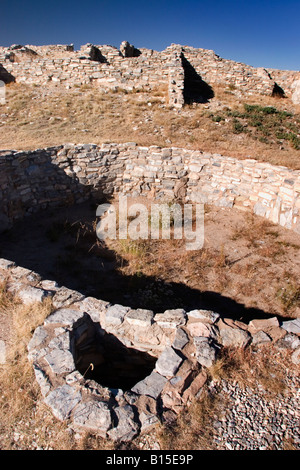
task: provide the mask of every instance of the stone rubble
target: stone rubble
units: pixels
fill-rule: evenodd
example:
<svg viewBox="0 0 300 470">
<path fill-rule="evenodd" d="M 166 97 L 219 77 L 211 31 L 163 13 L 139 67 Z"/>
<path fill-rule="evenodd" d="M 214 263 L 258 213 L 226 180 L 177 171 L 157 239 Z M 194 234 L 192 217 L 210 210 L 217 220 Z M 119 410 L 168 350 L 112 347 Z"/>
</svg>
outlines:
<svg viewBox="0 0 300 470">
<path fill-rule="evenodd" d="M 224 380 L 219 384 L 210 384 L 211 393 L 216 393 L 221 394 L 228 401 L 228 405 L 222 417 L 214 422 L 214 426 L 213 439 L 218 449 L 225 450 L 284 450 L 288 444 L 292 444 L 295 449 L 300 450 L 300 429 L 299 425 L 300 413 L 300 394 L 299 381 L 292 377 L 289 379 L 290 389 L 287 396 L 280 396 L 275 399 L 269 399 L 267 396 L 267 391 L 257 388 L 255 391 L 249 388 L 243 389 L 236 383 L 232 383 Z"/>
</svg>

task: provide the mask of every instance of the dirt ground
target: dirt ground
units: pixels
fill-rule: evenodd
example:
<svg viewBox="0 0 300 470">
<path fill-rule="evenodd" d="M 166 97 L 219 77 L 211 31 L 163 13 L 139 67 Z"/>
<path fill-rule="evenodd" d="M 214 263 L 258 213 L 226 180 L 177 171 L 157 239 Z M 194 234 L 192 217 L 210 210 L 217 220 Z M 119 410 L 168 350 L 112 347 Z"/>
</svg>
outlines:
<svg viewBox="0 0 300 470">
<path fill-rule="evenodd" d="M 204 232 L 205 241 L 202 249 L 188 251 L 184 240 L 106 240 L 105 244 L 97 239 L 95 227 L 99 220 L 96 216 L 96 204 L 86 203 L 78 206 L 49 211 L 26 218 L 19 222 L 9 231 L 0 236 L 0 256 L 14 261 L 19 265 L 33 270 L 46 279 L 56 280 L 59 284 L 101 299 L 130 306 L 151 309 L 158 313 L 170 308 L 183 308 L 187 310 L 199 307 L 212 309 L 225 316 L 245 320 L 273 315 L 292 318 L 300 316 L 300 286 L 299 282 L 300 264 L 300 235 L 271 223 L 261 218 L 237 209 L 223 209 L 210 206 L 205 207 Z M 0 335 L 5 335 L 2 325 Z"/>
<path fill-rule="evenodd" d="M 286 318 L 300 316 L 299 305 L 300 235 L 271 224 L 263 219 L 235 209 L 205 208 L 204 245 L 201 250 L 187 251 L 184 240 L 107 240 L 106 245 L 99 243 L 95 230 L 97 221 L 95 204 L 86 203 L 78 206 L 49 211 L 29 217 L 15 224 L 12 230 L 0 236 L 0 256 L 14 261 L 18 264 L 36 271 L 45 279 L 54 279 L 60 284 L 109 301 L 135 307 L 151 308 L 157 313 L 169 308 L 182 307 L 188 309 L 204 306 L 217 311 L 222 315 L 247 321 L 253 318 L 276 316 Z M 114 450 L 187 449 L 219 449 L 218 445 L 211 436 L 214 421 L 225 409 L 223 390 L 212 402 L 201 401 L 179 419 L 178 426 L 172 434 L 168 428 L 162 427 L 142 435 L 127 446 L 115 447 L 113 442 L 89 434 L 80 436 L 70 433 L 65 424 L 56 420 L 43 402 L 25 351 L 35 325 L 40 323 L 39 316 L 46 314 L 39 306 L 34 309 L 30 306 L 1 304 L 8 294 L 0 296 L 0 338 L 15 352 L 0 372 L 0 448 L 17 450 L 34 449 Z M 231 363 L 224 362 L 219 374 L 228 373 L 229 380 L 243 380 L 250 386 L 251 380 L 266 379 L 271 390 L 271 381 L 284 382 L 292 398 L 295 393 L 296 376 L 290 380 L 288 372 L 290 365 L 281 350 L 263 350 L 260 355 L 250 355 L 249 351 L 230 359 Z"/>
</svg>

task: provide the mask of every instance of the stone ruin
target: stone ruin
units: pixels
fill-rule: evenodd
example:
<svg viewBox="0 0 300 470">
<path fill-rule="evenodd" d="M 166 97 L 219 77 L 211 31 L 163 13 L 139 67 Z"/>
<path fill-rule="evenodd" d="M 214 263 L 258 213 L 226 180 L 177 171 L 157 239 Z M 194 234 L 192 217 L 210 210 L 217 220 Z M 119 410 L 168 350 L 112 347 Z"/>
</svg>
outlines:
<svg viewBox="0 0 300 470">
<path fill-rule="evenodd" d="M 259 348 L 270 344 L 290 350 L 292 361 L 298 365 L 300 360 L 300 319 L 279 321 L 277 317 L 253 320 L 247 323 L 221 317 L 219 313 L 200 308 L 189 311 L 178 308 L 158 313 L 148 310 L 110 303 L 80 293 L 43 278 L 37 273 L 16 265 L 12 260 L 0 259 L 0 280 L 6 282 L 8 290 L 25 304 L 40 302 L 51 297 L 54 311 L 35 331 L 28 346 L 28 356 L 32 364 L 44 401 L 57 419 L 64 421 L 76 432 L 87 431 L 118 441 L 128 441 L 161 422 L 170 422 L 195 398 L 199 397 L 209 376 L 209 369 L 218 358 L 222 348 Z M 1 230 L 12 227 L 15 221 L 33 213 L 53 207 L 65 206 L 121 191 L 138 195 L 174 198 L 178 194 L 187 201 L 203 201 L 225 207 L 241 204 L 248 209 L 299 232 L 300 172 L 249 160 L 244 161 L 182 149 L 167 149 L 138 147 L 133 143 L 123 144 L 105 144 L 100 148 L 95 145 L 69 145 L 23 152 L 1 152 L 0 159 Z"/>
<path fill-rule="evenodd" d="M 214 96 L 213 87 L 219 85 L 250 95 L 275 95 L 293 97 L 294 104 L 299 104 L 298 94 L 295 90 L 300 79 L 300 71 L 286 71 L 253 67 L 219 57 L 214 51 L 173 44 L 160 52 L 144 48 L 138 49 L 127 41 L 123 41 L 119 48 L 107 45 L 85 44 L 77 52 L 72 45 L 27 46 L 15 45 L 8 47 L 0 47 L 0 79 L 7 83 L 12 80 L 21 83 L 47 86 L 52 85 L 70 87 L 89 84 L 102 91 L 113 89 L 136 90 L 150 90 L 159 84 L 168 86 L 168 100 L 170 106 L 180 109 L 185 103 L 206 102 Z"/>
<path fill-rule="evenodd" d="M 55 281 L 44 280 L 36 273 L 16 265 L 10 261 L 0 258 L 0 280 L 6 280 L 9 290 L 26 305 L 51 297 L 54 310 L 41 326 L 37 327 L 28 345 L 28 358 L 32 362 L 35 375 L 44 401 L 58 420 L 65 421 L 72 430 L 79 433 L 85 431 L 120 442 L 130 441 L 139 434 L 147 431 L 161 422 L 172 422 L 181 411 L 200 395 L 209 378 L 209 369 L 218 358 L 221 348 L 260 348 L 271 344 L 291 351 L 291 359 L 296 364 L 300 364 L 300 319 L 279 322 L 276 317 L 251 321 L 247 324 L 222 317 L 214 311 L 198 309 L 187 312 L 182 309 L 174 309 L 156 314 L 151 310 L 135 309 L 117 304 L 113 304 L 91 297 L 85 297 L 79 292 L 57 285 Z"/>
<path fill-rule="evenodd" d="M 6 102 L 6 95 L 5 84 L 4 82 L 0 80 L 0 105 L 4 105 Z"/>
</svg>

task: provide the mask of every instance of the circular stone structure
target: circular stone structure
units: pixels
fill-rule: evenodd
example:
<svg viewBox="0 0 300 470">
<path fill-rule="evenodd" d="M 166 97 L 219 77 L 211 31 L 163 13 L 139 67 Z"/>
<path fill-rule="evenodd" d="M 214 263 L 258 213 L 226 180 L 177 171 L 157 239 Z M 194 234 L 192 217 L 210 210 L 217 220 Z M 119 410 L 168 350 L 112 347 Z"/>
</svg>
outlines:
<svg viewBox="0 0 300 470">
<path fill-rule="evenodd" d="M 75 431 L 86 430 L 117 441 L 128 441 L 163 420 L 171 420 L 200 393 L 208 378 L 207 369 L 212 366 L 222 347 L 256 347 L 273 342 L 293 349 L 295 358 L 299 358 L 299 319 L 280 323 L 276 317 L 265 320 L 253 320 L 247 324 L 220 317 L 218 313 L 208 310 L 198 309 L 187 312 L 181 309 L 167 310 L 161 313 L 105 302 L 41 278 L 39 274 L 16 265 L 11 261 L 0 258 L 0 280 L 6 280 L 8 290 L 14 294 L 25 304 L 40 302 L 51 296 L 54 312 L 35 331 L 28 347 L 28 353 L 45 402 L 59 420 L 66 421 Z M 67 145 L 28 152 L 0 152 L 0 192 L 1 198 L 0 231 L 10 228 L 15 221 L 33 213 L 53 207 L 70 205 L 92 199 L 99 202 L 103 196 L 116 192 L 153 197 L 158 200 L 179 198 L 185 202 L 211 203 L 223 207 L 241 206 L 299 233 L 300 193 L 300 172 L 251 160 L 239 161 L 229 157 L 176 148 L 140 147 L 133 143 L 122 144 L 88 145 Z"/>
<path fill-rule="evenodd" d="M 220 316 L 212 312 L 199 310 L 187 313 L 181 309 L 171 310 L 155 315 L 152 311 L 139 309 L 134 310 L 117 304 L 113 305 L 93 298 L 86 298 L 75 302 L 69 307 L 60 307 L 46 319 L 44 325 L 37 328 L 28 346 L 29 358 L 33 363 L 35 374 L 46 403 L 58 419 L 68 421 L 70 426 L 76 431 L 85 430 L 119 441 L 129 441 L 139 433 L 158 423 L 165 416 L 173 417 L 200 392 L 207 379 L 205 368 L 213 364 L 219 347 L 217 329 L 214 324 Z"/>
<path fill-rule="evenodd" d="M 198 397 L 208 378 L 208 370 L 214 363 L 222 347 L 243 348 L 250 346 L 256 348 L 275 342 L 278 347 L 289 348 L 294 351 L 293 355 L 298 357 L 300 349 L 300 319 L 280 323 L 276 317 L 262 320 L 252 320 L 247 324 L 220 317 L 218 313 L 208 310 L 198 309 L 188 312 L 181 309 L 168 310 L 162 313 L 154 314 L 151 310 L 135 309 L 89 297 L 83 297 L 80 293 L 57 285 L 51 281 L 37 281 L 36 274 L 15 266 L 6 260 L 0 260 L 0 272 L 5 270 L 9 288 L 27 305 L 51 295 L 55 310 L 35 331 L 28 345 L 28 357 L 31 362 L 45 402 L 51 409 L 56 418 L 67 423 L 76 433 L 85 430 L 116 441 L 126 442 L 160 422 L 173 420 L 180 411 Z"/>
</svg>

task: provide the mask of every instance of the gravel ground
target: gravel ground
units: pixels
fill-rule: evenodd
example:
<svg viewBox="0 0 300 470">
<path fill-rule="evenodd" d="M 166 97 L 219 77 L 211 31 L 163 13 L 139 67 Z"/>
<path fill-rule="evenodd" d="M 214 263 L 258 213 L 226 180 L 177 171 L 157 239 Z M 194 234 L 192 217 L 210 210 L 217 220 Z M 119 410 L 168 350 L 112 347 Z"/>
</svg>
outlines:
<svg viewBox="0 0 300 470">
<path fill-rule="evenodd" d="M 276 399 L 268 399 L 267 392 L 260 386 L 255 391 L 248 388 L 242 390 L 237 383 L 224 381 L 217 385 L 211 384 L 211 392 L 216 393 L 222 393 L 229 401 L 223 416 L 214 422 L 214 439 L 218 449 L 241 450 L 281 450 L 289 448 L 300 449 L 300 396 L 299 379 L 294 376 L 290 376 L 286 394 L 277 396 Z"/>
<path fill-rule="evenodd" d="M 287 370 L 285 380 L 285 391 L 270 399 L 270 394 L 260 384 L 254 389 L 247 387 L 242 389 L 237 382 L 225 380 L 218 382 L 212 381 L 209 385 L 209 390 L 212 395 L 220 399 L 224 406 L 223 411 L 215 416 L 212 424 L 213 430 L 213 437 L 209 448 L 216 450 L 300 450 L 300 376 Z M 156 450 L 161 448 L 154 432 L 140 437 L 139 448 L 146 450 Z"/>
</svg>

